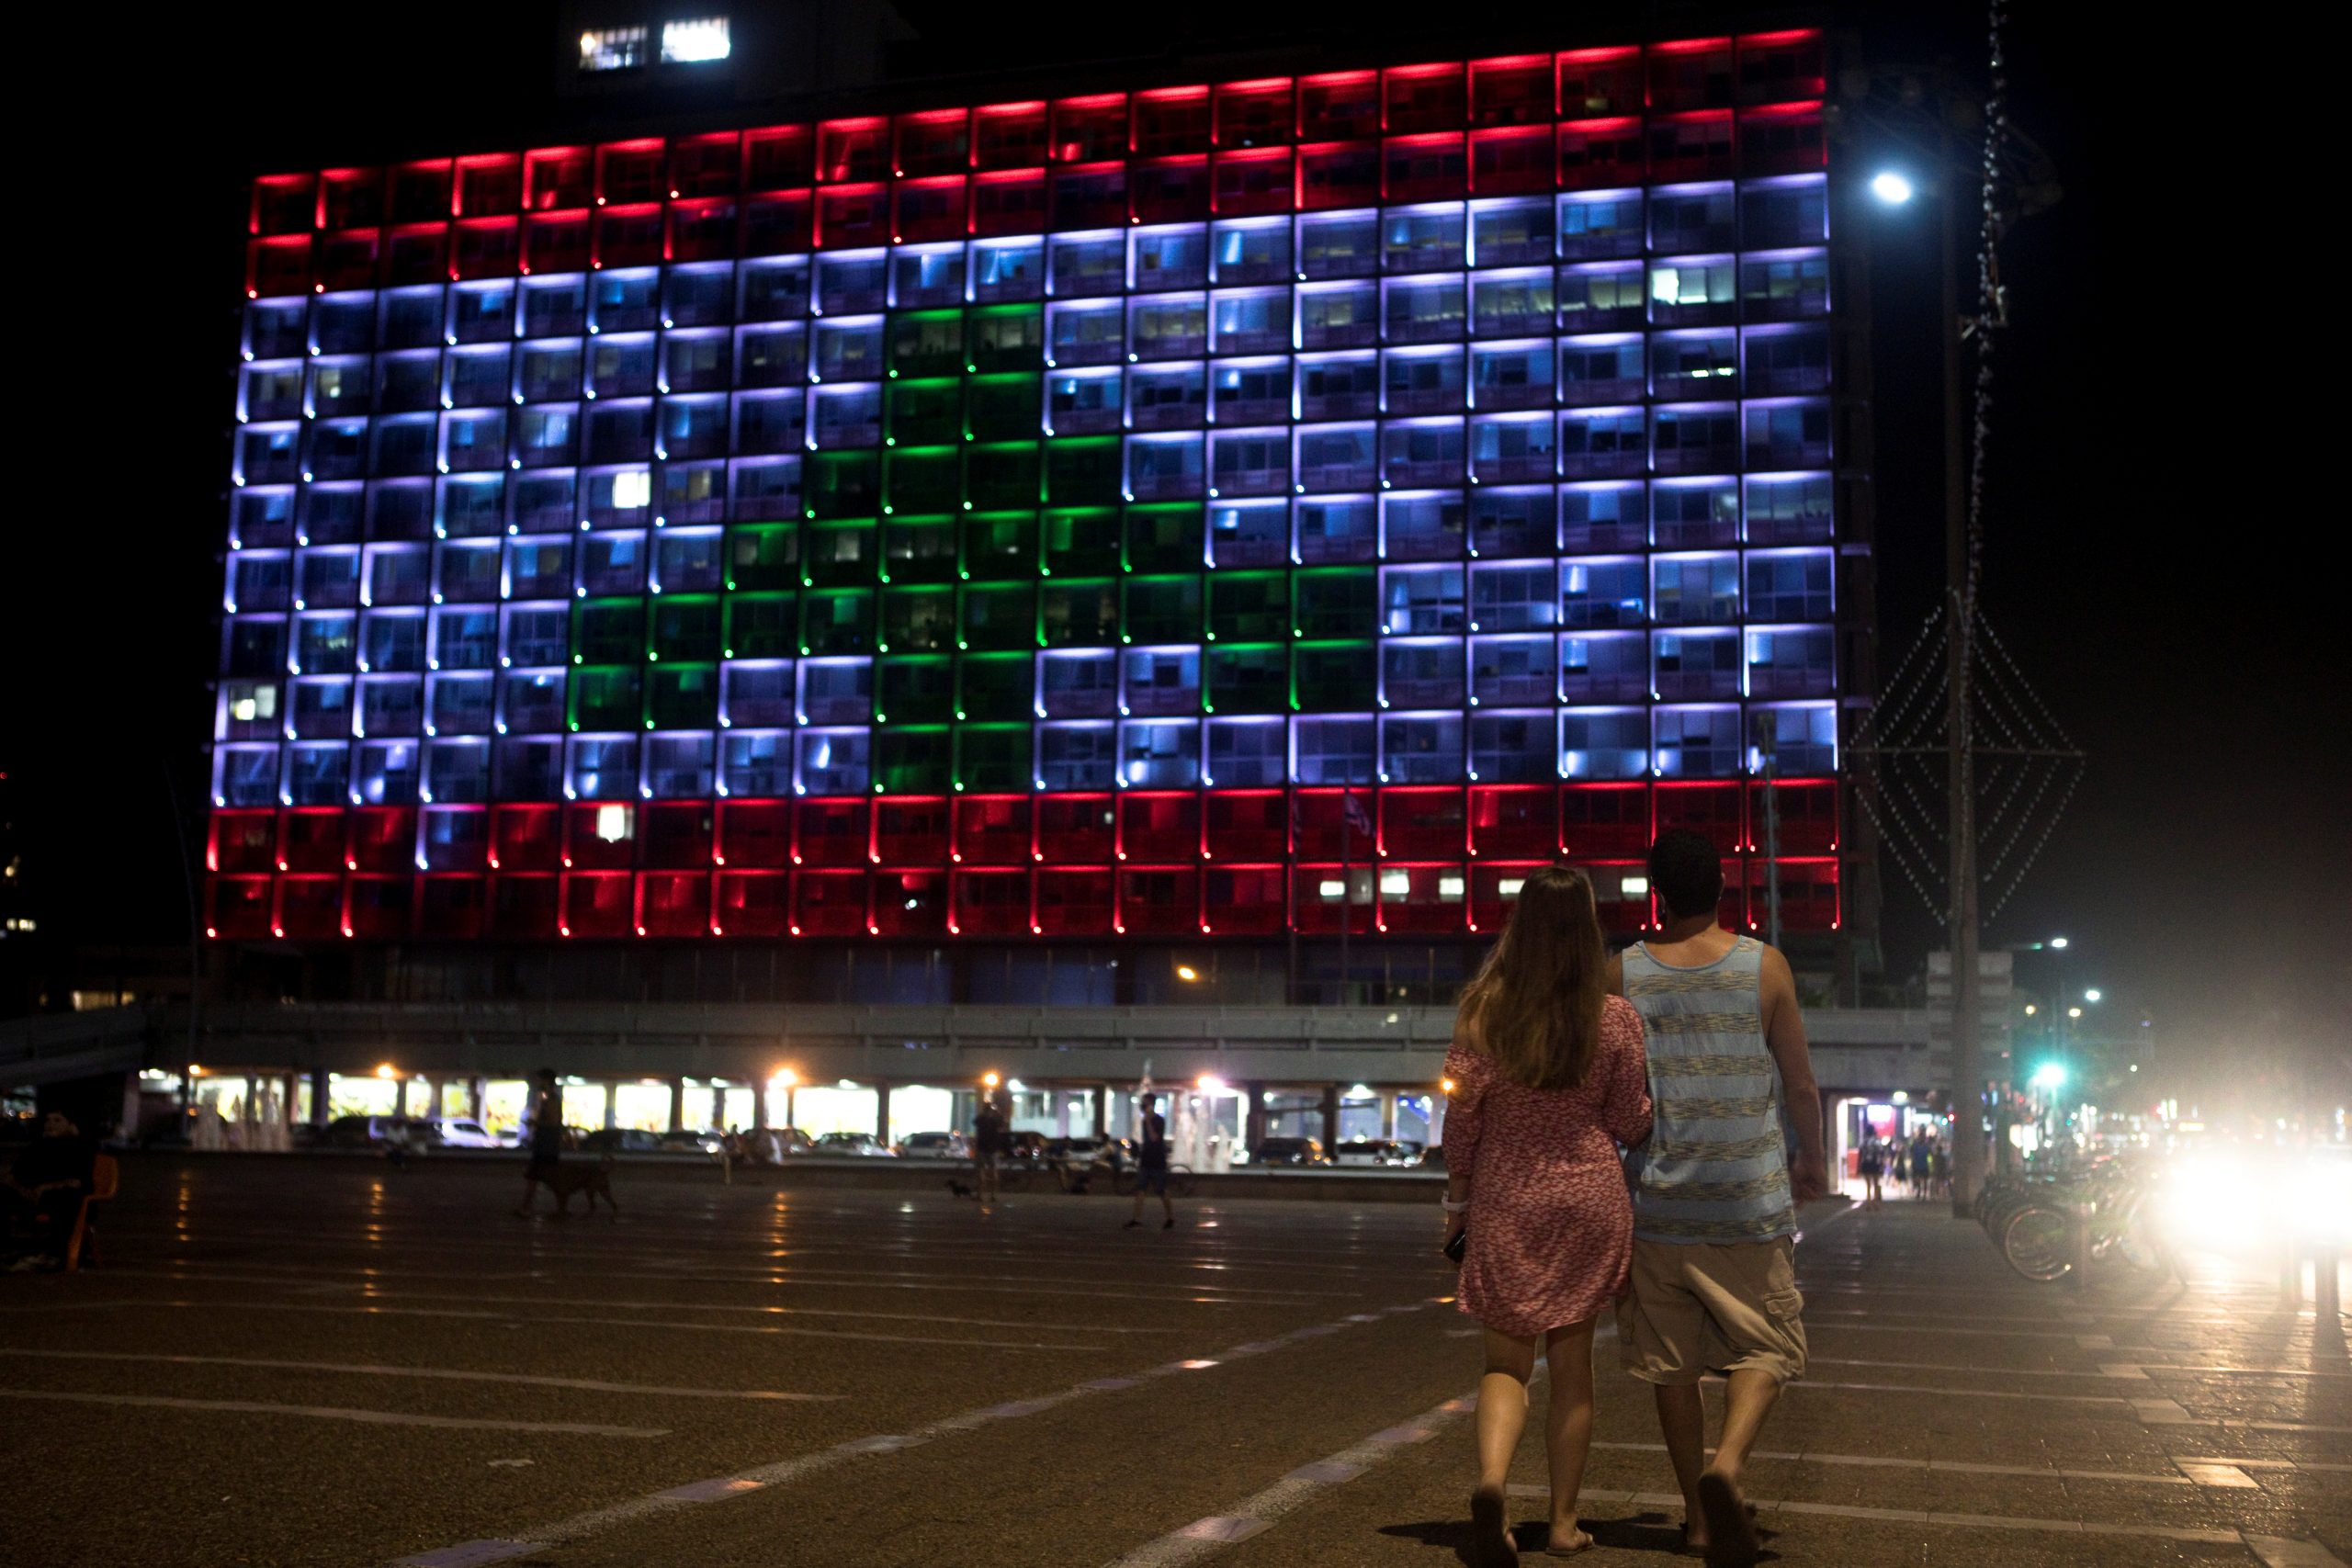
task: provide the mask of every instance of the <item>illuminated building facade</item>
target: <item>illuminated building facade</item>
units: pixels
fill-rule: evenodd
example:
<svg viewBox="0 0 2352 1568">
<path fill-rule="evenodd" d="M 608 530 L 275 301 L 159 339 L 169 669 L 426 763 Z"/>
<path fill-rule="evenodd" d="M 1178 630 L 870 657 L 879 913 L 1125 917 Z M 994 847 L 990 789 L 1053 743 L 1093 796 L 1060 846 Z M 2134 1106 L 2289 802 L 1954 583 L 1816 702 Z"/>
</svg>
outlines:
<svg viewBox="0 0 2352 1568">
<path fill-rule="evenodd" d="M 1770 883 L 1789 931 L 1833 931 L 1851 864 L 1838 746 L 1869 635 L 1866 457 L 1833 254 L 1822 36 L 1803 31 L 1180 85 L 267 175 L 254 185 L 213 762 L 208 925 L 217 938 L 441 942 L 631 939 L 1409 937 L 1467 946 L 1496 927 L 1526 871 L 1562 855 L 1591 868 L 1617 930 L 1647 918 L 1640 854 L 1660 826 L 1702 827 L 1738 861 L 1731 916 L 1760 930 Z"/>
</svg>

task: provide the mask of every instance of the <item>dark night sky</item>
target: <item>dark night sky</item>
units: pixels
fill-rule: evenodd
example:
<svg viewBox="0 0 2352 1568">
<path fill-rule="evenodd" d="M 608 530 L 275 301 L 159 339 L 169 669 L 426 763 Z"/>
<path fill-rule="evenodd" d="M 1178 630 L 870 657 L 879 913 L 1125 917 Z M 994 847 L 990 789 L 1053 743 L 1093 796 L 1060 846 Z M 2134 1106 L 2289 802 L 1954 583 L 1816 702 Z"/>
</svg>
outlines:
<svg viewBox="0 0 2352 1568">
<path fill-rule="evenodd" d="M 2282 392 L 2258 348 L 2222 349 L 2262 299 L 2287 299 L 2264 215 L 2310 209 L 2267 203 L 2216 162 L 2225 140 L 2195 130 L 2198 84 L 2243 103 L 2273 67 L 2206 35 L 2193 66 L 2177 39 L 2092 29 L 2077 6 L 2018 4 L 2011 28 L 2015 116 L 2056 161 L 2065 199 L 2016 231 L 2004 254 L 2014 321 L 2002 344 L 1986 555 L 1987 610 L 2090 763 L 2085 784 L 2023 891 L 1985 933 L 1990 945 L 2065 931 L 2075 942 L 2069 983 L 2103 985 L 2115 1012 L 2155 1017 L 2172 1054 L 2238 1075 L 2291 1043 L 2344 1083 L 2352 1049 L 2352 954 L 2338 908 L 2352 852 L 2341 617 L 2325 615 L 2312 504 L 2279 472 L 2321 430 L 2257 413 Z M 130 44 L 114 79 L 87 84 L 96 114 L 40 142 L 62 167 L 37 215 L 60 234 L 58 262 L 27 267 L 18 299 L 59 297 L 26 378 L 70 385 L 19 412 L 36 438 L 7 598 L 17 648 L 0 730 L 54 934 L 93 943 L 181 941 L 186 929 L 165 775 L 197 806 L 226 468 L 243 177 L 267 169 L 516 142 L 532 134 L 556 7 L 435 1 L 348 15 L 270 0 Z M 1597 42 L 1705 28 L 1721 6 L 1622 6 L 1590 14 L 1497 11 L 1478 41 L 1387 26 L 1377 49 L 1361 7 L 1195 4 L 1184 39 L 1142 8 L 1028 7 L 1017 30 L 967 5 L 905 5 L 936 58 L 981 70 L 1268 40 L 1348 39 L 1347 64 L 1561 39 Z M 1932 253 L 1920 209 L 1892 226 L 1873 262 L 1883 647 L 1898 657 L 1941 582 Z M 1855 10 L 1877 60 L 1982 62 L 1982 8 L 1939 3 Z M 1891 870 L 1886 919 L 1893 969 L 1914 972 L 1935 928 Z M 123 194 L 125 222 L 78 192 L 86 181 Z"/>
</svg>

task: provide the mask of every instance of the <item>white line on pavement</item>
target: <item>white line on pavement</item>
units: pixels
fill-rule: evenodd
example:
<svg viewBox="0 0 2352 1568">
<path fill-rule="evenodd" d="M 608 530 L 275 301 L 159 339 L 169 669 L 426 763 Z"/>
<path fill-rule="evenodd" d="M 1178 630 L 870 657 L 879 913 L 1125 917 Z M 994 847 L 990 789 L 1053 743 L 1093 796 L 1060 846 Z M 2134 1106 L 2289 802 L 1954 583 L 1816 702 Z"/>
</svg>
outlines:
<svg viewBox="0 0 2352 1568">
<path fill-rule="evenodd" d="M 853 1317 L 864 1320 L 948 1325 L 958 1326 L 1026 1329 L 1040 1331 L 1118 1334 L 1163 1334 L 1180 1332 L 1173 1326 L 1117 1326 L 1095 1324 L 1047 1323 L 878 1311 L 863 1308 L 834 1309 L 761 1303 L 742 1303 L 686 1301 L 638 1301 L 436 1292 L 380 1291 L 365 1281 L 334 1281 L 326 1289 L 365 1292 L 368 1303 L 440 1302 L 486 1305 L 519 1305 L 595 1309 L 605 1311 L 677 1311 L 749 1314 L 779 1316 Z"/>
<path fill-rule="evenodd" d="M 0 1388 L 0 1397 L 49 1402 L 292 1416 L 378 1425 L 511 1431 L 651 1439 L 668 1435 L 668 1428 L 632 1427 L 595 1424 L 451 1417 L 345 1407 L 310 1406 L 245 1401 Z"/>
<path fill-rule="evenodd" d="M 538 1325 L 578 1325 L 692 1332 L 750 1334 L 884 1343 L 933 1345 L 1004 1350 L 1085 1352 L 1106 1348 L 1102 1346 L 886 1334 L 797 1327 L 780 1325 L 695 1322 L 561 1314 L 526 1314 L 521 1312 L 241 1301 L 121 1300 L 74 1304 L 82 1308 L 212 1310 L 439 1318 L 525 1322 Z"/>
<path fill-rule="evenodd" d="M 1926 1460 L 1874 1455 L 1869 1456 L 1815 1452 L 1751 1450 L 1750 1461 L 1961 1473 L 2182 1486 L 2197 1483 L 2185 1474 L 2120 1472 L 2010 1465 L 1945 1460 Z M 1596 1450 L 1665 1453 L 1664 1444 L 1596 1441 L 1590 1445 Z M 2280 1461 L 2290 1469 L 2292 1461 Z"/>
<path fill-rule="evenodd" d="M 1401 1447 L 1429 1440 L 1476 1404 L 1474 1394 L 1450 1400 L 1329 1456 L 1299 1468 L 1216 1515 L 1205 1517 L 1140 1546 L 1114 1560 L 1108 1568 L 1181 1568 L 1212 1555 L 1224 1547 L 1255 1536 L 1331 1486 L 1344 1483 L 1391 1456 Z"/>
<path fill-rule="evenodd" d="M 2266 1568 L 2344 1568 L 2342 1561 L 2317 1541 L 2246 1534 L 2244 1540 Z"/>
<path fill-rule="evenodd" d="M 249 1358 L 0 1347 L 0 1355 L 66 1360 L 134 1361 L 182 1365 L 208 1365 L 515 1384 L 636 1394 L 784 1402 L 839 1401 L 847 1395 L 748 1389 L 707 1389 L 467 1370 Z"/>
<path fill-rule="evenodd" d="M 2246 1544 L 2248 1540 L 2237 1530 L 2129 1524 L 2095 1524 L 2067 1519 L 1905 1509 L 1753 1498 L 1748 1500 L 1760 1515 L 1795 1514 L 1961 1529 L 2000 1529 L 2161 1540 L 2206 1544 Z M 1590 1505 L 1644 1507 L 1679 1507 L 1684 1501 L 1680 1494 L 1589 1491 L 1578 1499 L 1586 1527 L 1591 1528 Z M 1509 1488 L 1513 1496 L 1549 1497 L 1549 1487 L 1530 1483 L 1515 1483 Z"/>
<path fill-rule="evenodd" d="M 674 1509 L 743 1495 L 837 1467 L 859 1457 L 893 1453 L 995 1423 L 1036 1414 L 1091 1394 L 1132 1387 L 1140 1379 L 1215 1367 L 1228 1359 L 1305 1342 L 1348 1326 L 1350 1320 L 1311 1325 L 1250 1346 L 1145 1371 L 1131 1378 L 1098 1378 L 1053 1393 L 960 1413 L 900 1434 L 880 1434 L 854 1439 L 819 1451 L 647 1495 L 531 1529 L 527 1539 L 477 1540 L 394 1560 L 390 1568 L 449 1568 L 452 1564 L 497 1562 L 527 1555 Z M 1392 1312 L 1409 1311 L 1430 1303 L 1414 1302 L 1388 1308 Z"/>
</svg>

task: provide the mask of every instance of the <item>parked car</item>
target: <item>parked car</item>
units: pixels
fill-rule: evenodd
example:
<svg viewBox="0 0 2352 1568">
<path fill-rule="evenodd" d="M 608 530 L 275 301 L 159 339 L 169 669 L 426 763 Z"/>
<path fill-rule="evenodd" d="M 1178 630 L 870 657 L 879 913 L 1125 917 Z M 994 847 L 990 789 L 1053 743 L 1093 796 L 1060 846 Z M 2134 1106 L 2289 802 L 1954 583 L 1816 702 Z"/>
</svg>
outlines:
<svg viewBox="0 0 2352 1568">
<path fill-rule="evenodd" d="M 1116 1168 L 1131 1160 L 1127 1141 L 1101 1134 L 1091 1134 L 1052 1139 L 1046 1145 L 1046 1158 L 1080 1167 L 1102 1163 Z"/>
<path fill-rule="evenodd" d="M 694 1154 L 717 1154 L 721 1147 L 724 1134 L 715 1130 L 707 1129 L 699 1132 L 683 1130 L 664 1133 L 659 1135 L 659 1145 L 664 1152 Z"/>
<path fill-rule="evenodd" d="M 1262 1140 L 1250 1151 L 1249 1163 L 1253 1166 L 1312 1167 L 1329 1164 L 1319 1141 L 1310 1137 L 1275 1137 Z"/>
<path fill-rule="evenodd" d="M 1385 1138 L 1356 1138 L 1339 1145 L 1332 1152 L 1331 1163 L 1338 1166 L 1369 1166 L 1391 1168 L 1418 1167 L 1421 1162 L 1425 1145 L 1416 1141 Z"/>
<path fill-rule="evenodd" d="M 1004 1159 L 1043 1164 L 1047 1158 L 1048 1142 L 1043 1134 L 1033 1131 L 1015 1131 L 1008 1134 Z"/>
<path fill-rule="evenodd" d="M 431 1122 L 424 1119 L 352 1114 L 337 1117 L 331 1121 L 319 1135 L 316 1146 L 335 1149 L 378 1149 L 398 1143 L 415 1149 L 439 1142 Z"/>
<path fill-rule="evenodd" d="M 969 1157 L 968 1143 L 964 1134 L 955 1132 L 922 1132 L 910 1134 L 898 1143 L 897 1151 L 900 1156 L 909 1157 L 960 1160 Z"/>
<path fill-rule="evenodd" d="M 873 1134 L 835 1132 L 824 1134 L 817 1139 L 812 1152 L 820 1155 L 866 1157 L 894 1157 L 896 1152 L 882 1143 Z"/>
<path fill-rule="evenodd" d="M 433 1141 L 450 1147 L 493 1149 L 512 1147 L 513 1142 L 485 1129 L 477 1122 L 469 1118 L 444 1117 L 428 1120 L 423 1124 L 430 1129 Z"/>
<path fill-rule="evenodd" d="M 578 1148 L 584 1153 L 660 1153 L 663 1147 L 660 1134 L 636 1128 L 603 1128 L 582 1134 L 578 1141 Z"/>
</svg>

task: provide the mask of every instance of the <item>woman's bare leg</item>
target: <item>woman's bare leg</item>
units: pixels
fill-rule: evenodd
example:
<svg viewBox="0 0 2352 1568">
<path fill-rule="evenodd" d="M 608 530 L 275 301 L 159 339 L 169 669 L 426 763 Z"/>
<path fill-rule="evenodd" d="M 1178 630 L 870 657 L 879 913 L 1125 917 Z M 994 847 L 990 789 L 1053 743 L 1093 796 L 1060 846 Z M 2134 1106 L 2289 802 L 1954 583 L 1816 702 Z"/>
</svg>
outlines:
<svg viewBox="0 0 2352 1568">
<path fill-rule="evenodd" d="M 1593 1420 L 1592 1337 L 1595 1320 L 1589 1318 L 1552 1331 L 1545 1346 L 1551 1382 L 1545 1428 L 1552 1493 L 1549 1542 L 1554 1549 L 1574 1548 L 1589 1540 L 1578 1528 L 1577 1499 L 1589 1450 Z"/>
<path fill-rule="evenodd" d="M 1523 1431 L 1528 1407 L 1528 1384 L 1532 1374 L 1537 1340 L 1501 1334 L 1489 1327 L 1484 1337 L 1486 1368 L 1480 1382 L 1476 1421 L 1479 1475 L 1473 1499 L 1474 1559 L 1482 1568 L 1516 1562 L 1510 1541 L 1507 1492 L 1510 1465 Z"/>
</svg>

